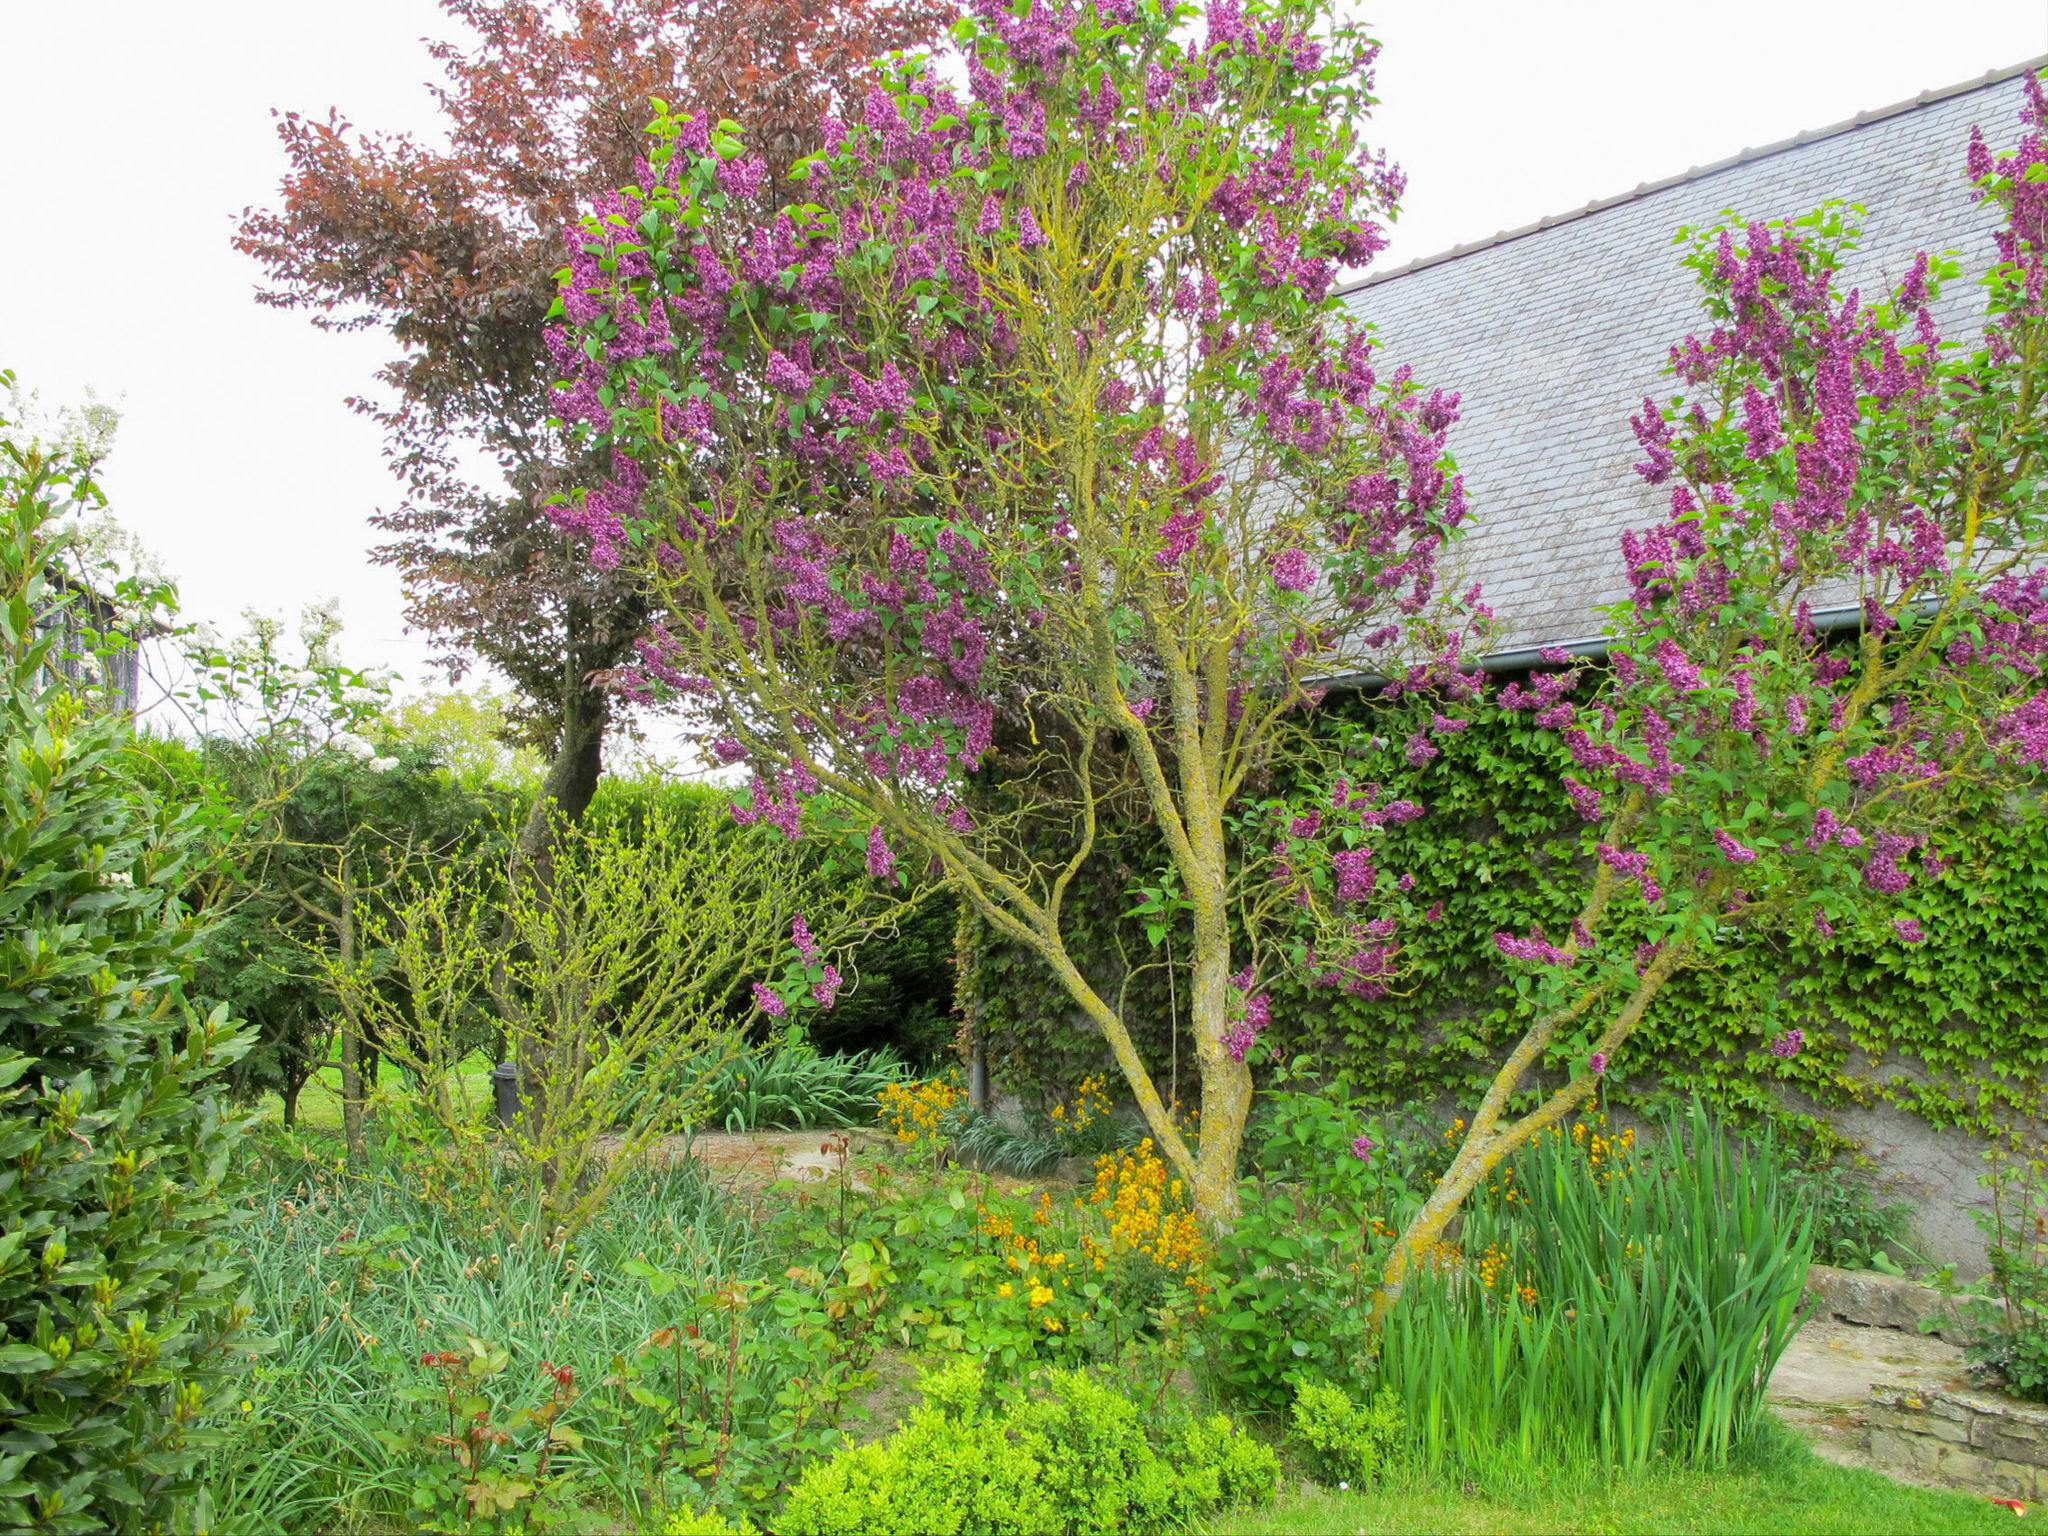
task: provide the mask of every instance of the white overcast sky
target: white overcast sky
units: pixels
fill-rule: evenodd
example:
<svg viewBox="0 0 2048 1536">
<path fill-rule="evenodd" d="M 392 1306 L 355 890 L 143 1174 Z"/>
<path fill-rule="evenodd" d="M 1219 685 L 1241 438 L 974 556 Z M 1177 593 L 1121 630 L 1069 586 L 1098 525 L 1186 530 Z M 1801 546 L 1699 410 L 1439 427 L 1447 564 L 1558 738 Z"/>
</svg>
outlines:
<svg viewBox="0 0 2048 1536">
<path fill-rule="evenodd" d="M 273 106 L 320 113 L 335 105 L 361 126 L 434 130 L 421 37 L 447 30 L 433 0 L 0 0 L 0 362 L 56 403 L 92 387 L 123 400 L 124 424 L 104 480 L 116 511 L 181 582 L 188 614 L 229 627 L 245 606 L 290 613 L 307 600 L 340 598 L 348 657 L 418 677 L 424 644 L 404 631 L 395 576 L 368 563 L 366 514 L 392 497 L 375 430 L 343 406 L 386 354 L 382 338 L 322 335 L 301 316 L 255 305 L 253 266 L 229 247 L 237 211 L 270 200 L 282 165 L 269 118 Z M 2048 0 L 1794 0 L 1722 7 L 1614 0 L 1385 0 L 1366 7 L 1384 41 L 1378 137 L 1411 174 L 1407 209 L 1384 261 L 1391 266 L 1755 146 L 2048 52 Z"/>
</svg>

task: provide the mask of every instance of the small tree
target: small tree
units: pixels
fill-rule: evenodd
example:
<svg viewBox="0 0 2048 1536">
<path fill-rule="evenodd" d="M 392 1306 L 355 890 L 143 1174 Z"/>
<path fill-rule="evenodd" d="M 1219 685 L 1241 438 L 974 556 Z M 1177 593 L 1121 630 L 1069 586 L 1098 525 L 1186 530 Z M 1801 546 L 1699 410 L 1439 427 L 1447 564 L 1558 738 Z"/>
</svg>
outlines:
<svg viewBox="0 0 2048 1536">
<path fill-rule="evenodd" d="M 0 1030 L 0 1141 L 8 1169 L 0 1194 L 0 1526 L 77 1533 L 164 1527 L 195 1490 L 208 1419 L 225 1407 L 231 1341 L 246 1318 L 223 1237 L 235 1194 L 228 1161 L 240 1128 L 227 1109 L 222 1076 L 247 1043 L 222 1010 L 201 1018 L 187 996 L 199 930 L 181 897 L 203 842 L 184 809 L 140 791 L 128 770 L 126 714 L 97 709 L 62 678 L 57 647 L 84 627 L 67 623 L 65 590 L 49 578 L 62 554 L 53 527 L 64 513 L 100 502 L 88 460 L 24 436 L 0 413 Z"/>
<path fill-rule="evenodd" d="M 1940 336 L 1929 307 L 1962 270 L 1954 257 L 1919 256 L 1898 286 L 1871 302 L 1836 280 L 1857 231 L 1838 204 L 1796 221 L 1693 235 L 1688 263 L 1699 276 L 1712 329 L 1672 349 L 1679 394 L 1633 418 L 1645 481 L 1671 487 L 1667 520 L 1622 536 L 1632 596 L 1612 610 L 1607 672 L 1567 663 L 1502 691 L 1499 703 L 1561 733 L 1575 766 L 1565 785 L 1583 816 L 1603 828 L 1585 905 L 1567 934 L 1498 934 L 1497 949 L 1530 972 L 1538 1013 L 1475 1111 L 1455 1159 L 1392 1253 L 1377 1306 L 1391 1307 L 1410 1265 L 1499 1161 L 1586 1102 L 1671 979 L 1712 960 L 1732 934 L 1803 928 L 1827 940 L 1851 923 L 1911 946 L 1925 936 L 1891 901 L 1915 879 L 1943 875 L 1929 841 L 1957 780 L 1975 777 L 2020 788 L 2048 764 L 2048 497 L 2041 488 L 2048 434 L 2048 314 L 2042 296 L 2048 240 L 2048 105 L 2031 79 L 2019 149 L 1997 159 L 1973 132 L 1967 167 L 1980 196 L 2005 212 L 1994 264 L 1981 277 L 1989 319 L 1974 344 Z M 1796 1028 L 1749 1048 L 1793 1055 L 1805 1042 Z M 1754 1026 L 1730 1020 L 1731 1047 Z"/>
<path fill-rule="evenodd" d="M 423 1121 L 415 1153 L 431 1192 L 516 1224 L 524 1201 L 537 1198 L 549 1230 L 575 1230 L 662 1137 L 685 1128 L 704 1108 L 704 1090 L 743 1038 L 754 1009 L 753 987 L 794 938 L 802 953 L 782 988 L 808 1006 L 830 1008 L 843 981 L 832 955 L 854 936 L 869 897 L 861 882 L 711 811 L 656 805 L 637 822 L 557 827 L 553 837 L 560 880 L 549 894 L 476 858 L 418 867 L 386 911 L 365 903 L 357 911 L 363 943 L 357 956 L 329 953 L 325 970 L 353 1028 L 376 1034 L 417 1087 L 398 1105 Z M 490 1081 L 476 1071 L 481 1049 L 501 1030 L 523 1064 L 520 1116 L 503 1139 L 489 1130 Z"/>
<path fill-rule="evenodd" d="M 563 408 L 612 453 L 613 477 L 557 514 L 589 539 L 597 565 L 635 568 L 666 610 L 641 648 L 641 681 L 698 705 L 713 755 L 755 767 L 743 816 L 796 833 L 802 804 L 824 790 L 863 813 L 871 871 L 887 880 L 906 857 L 941 870 L 986 924 L 1034 952 L 1107 1041 L 1153 1136 L 1211 1219 L 1235 1209 L 1237 1156 L 1252 1089 L 1247 1051 L 1266 1018 L 1260 975 L 1294 962 L 1369 994 L 1395 975 L 1394 935 L 1412 899 L 1373 869 L 1374 829 L 1417 810 L 1340 780 L 1325 811 L 1275 820 L 1262 784 L 1330 674 L 1368 669 L 1470 691 L 1455 669 L 1459 643 L 1427 625 L 1438 556 L 1464 509 L 1441 447 L 1458 402 L 1382 364 L 1330 294 L 1338 263 L 1369 260 L 1401 180 L 1360 138 L 1375 45 L 1327 0 L 1220 0 L 1207 11 L 1163 0 L 975 5 L 957 30 L 966 98 L 925 61 L 900 64 L 798 173 L 804 200 L 767 219 L 749 217 L 768 170 L 729 126 L 677 113 L 658 121 L 643 180 L 602 205 L 567 273 L 559 351 L 575 371 Z M 1069 948 L 1070 900 L 1117 784 L 1166 845 L 1202 1088 L 1199 1151 L 1170 1112 L 1137 1052 L 1113 986 Z M 1028 772 L 1008 813 L 971 795 L 1001 733 Z"/>
</svg>

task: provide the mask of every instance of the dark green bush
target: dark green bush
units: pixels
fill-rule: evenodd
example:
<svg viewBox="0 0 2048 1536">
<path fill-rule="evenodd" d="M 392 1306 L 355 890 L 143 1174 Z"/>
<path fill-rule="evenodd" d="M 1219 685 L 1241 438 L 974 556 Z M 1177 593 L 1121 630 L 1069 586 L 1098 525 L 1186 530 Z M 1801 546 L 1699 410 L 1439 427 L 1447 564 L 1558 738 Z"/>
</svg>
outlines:
<svg viewBox="0 0 2048 1536">
<path fill-rule="evenodd" d="M 240 1128 L 225 1112 L 222 1075 L 246 1044 L 223 1010 L 201 1019 L 186 999 L 198 934 L 179 898 L 196 844 L 189 815 L 142 792 L 121 765 L 129 724 L 68 689 L 54 661 L 64 595 L 48 577 L 57 556 L 48 533 L 59 499 L 93 499 L 84 470 L 11 441 L 0 420 L 0 871 L 0 1166 L 0 1463 L 0 1527 L 65 1533 L 162 1526 L 189 1491 L 227 1382 L 229 1342 L 246 1317 L 221 1235 L 230 1199 L 229 1157 Z"/>
</svg>

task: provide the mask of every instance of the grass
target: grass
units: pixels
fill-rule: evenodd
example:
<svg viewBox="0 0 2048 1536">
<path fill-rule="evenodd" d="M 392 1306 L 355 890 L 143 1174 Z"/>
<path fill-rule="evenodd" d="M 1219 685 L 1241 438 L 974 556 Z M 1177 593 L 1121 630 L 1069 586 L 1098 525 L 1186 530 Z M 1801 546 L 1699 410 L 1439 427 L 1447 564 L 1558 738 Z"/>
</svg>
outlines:
<svg viewBox="0 0 2048 1536">
<path fill-rule="evenodd" d="M 244 1382 L 244 1407 L 208 1470 L 214 1530 L 238 1535 L 277 1530 L 380 1531 L 402 1528 L 415 1467 L 387 1443 L 385 1433 L 408 1417 L 403 1395 L 426 1379 L 416 1360 L 424 1350 L 460 1348 L 466 1335 L 507 1346 L 514 1364 L 491 1387 L 513 1409 L 546 1397 L 540 1361 L 572 1367 L 587 1396 L 602 1397 L 614 1361 L 673 1319 L 676 1307 L 624 1272 L 627 1261 L 644 1257 L 691 1277 L 745 1275 L 763 1267 L 743 1217 L 688 1165 L 637 1178 L 565 1249 L 481 1230 L 466 1215 L 434 1207 L 380 1177 L 352 1178 L 280 1156 L 272 1179 L 257 1197 L 263 1217 L 241 1228 L 257 1331 L 271 1342 Z M 588 1495 L 603 1507 L 630 1507 L 649 1457 L 595 1427 L 575 1457 Z"/>
<path fill-rule="evenodd" d="M 342 1105 L 339 1061 L 331 1059 L 323 1064 L 303 1086 L 297 1105 L 297 1130 L 338 1135 L 342 1128 Z M 474 1098 L 480 1095 L 488 1100 L 491 1063 L 479 1052 L 460 1072 L 464 1089 Z M 252 1107 L 274 1125 L 282 1122 L 282 1103 L 276 1092 L 266 1092 L 254 1099 Z M 405 1082 L 401 1068 L 380 1057 L 378 1087 L 398 1088 Z"/>
<path fill-rule="evenodd" d="M 1719 1471 L 1658 1469 L 1610 1478 L 1573 1478 L 1470 1493 L 1439 1485 L 1410 1484 L 1364 1493 L 1315 1492 L 1284 1497 L 1275 1506 L 1226 1518 L 1211 1528 L 1211 1536 L 1547 1536 L 1562 1531 L 1594 1536 L 1790 1536 L 1958 1536 L 2010 1530 L 2015 1514 L 1982 1496 L 1929 1490 L 1898 1484 L 1875 1472 L 1842 1468 L 1821 1460 L 1782 1428 L 1768 1424 L 1730 1466 Z"/>
</svg>

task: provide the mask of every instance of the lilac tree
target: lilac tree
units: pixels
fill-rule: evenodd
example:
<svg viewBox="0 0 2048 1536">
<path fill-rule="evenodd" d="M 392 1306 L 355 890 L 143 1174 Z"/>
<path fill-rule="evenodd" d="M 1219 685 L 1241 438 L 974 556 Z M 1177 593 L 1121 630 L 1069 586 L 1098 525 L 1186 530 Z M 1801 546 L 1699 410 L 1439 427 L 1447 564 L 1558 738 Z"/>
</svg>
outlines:
<svg viewBox="0 0 2048 1536">
<path fill-rule="evenodd" d="M 567 377 L 563 413 L 611 451 L 612 477 L 556 510 L 603 564 L 640 568 L 663 606 L 630 683 L 687 701 L 716 757 L 754 771 L 740 814 L 790 833 L 836 806 L 878 881 L 927 867 L 944 876 L 992 929 L 1032 950 L 1106 1039 L 1155 1140 L 1210 1219 L 1231 1213 L 1266 975 L 1292 963 L 1367 994 L 1395 976 L 1399 925 L 1423 915 L 1407 887 L 1374 868 L 1374 831 L 1417 810 L 1341 780 L 1322 809 L 1273 820 L 1261 777 L 1293 744 L 1327 677 L 1363 670 L 1470 694 L 1434 597 L 1439 554 L 1464 517 L 1464 493 L 1442 450 L 1458 402 L 1382 363 L 1331 293 L 1337 267 L 1370 261 L 1401 179 L 1361 138 L 1375 45 L 1327 0 L 1044 0 L 975 0 L 956 32 L 957 58 L 897 64 L 798 174 L 805 202 L 773 211 L 760 201 L 766 172 L 733 125 L 673 112 L 657 122 L 642 181 L 604 203 L 568 271 L 552 346 Z M 1112 984 L 1069 944 L 1075 882 L 1094 854 L 1112 794 L 1158 832 L 1178 891 L 1176 949 L 1188 959 L 1203 1129 L 1194 1145 L 1149 1077 Z M 1028 768 L 1001 803 L 971 792 L 1000 738 Z"/>
<path fill-rule="evenodd" d="M 1501 690 L 1497 702 L 1563 734 L 1575 767 L 1564 788 L 1601 838 L 1584 906 L 1567 934 L 1498 934 L 1500 953 L 1534 973 L 1539 1017 L 1503 1063 L 1450 1167 L 1392 1253 L 1378 1308 L 1392 1306 L 1413 1257 L 1438 1238 L 1461 1202 L 1505 1156 L 1585 1103 L 1664 987 L 1745 930 L 1874 928 L 1907 945 L 1925 937 L 1890 901 L 1916 879 L 1942 876 L 1929 837 L 1957 780 L 1974 775 L 2019 785 L 2048 763 L 2048 504 L 2043 495 L 2048 338 L 2042 294 L 2048 218 L 2048 105 L 2031 79 L 2019 148 L 2000 158 L 1973 133 L 1967 170 L 1981 197 L 2004 211 L 1993 265 L 1981 275 L 1988 319 L 1971 341 L 1939 335 L 1931 305 L 1963 273 L 1955 257 L 1920 255 L 1894 289 L 1869 298 L 1837 277 L 1857 234 L 1846 209 L 1695 236 L 1690 255 L 1711 327 L 1671 350 L 1679 393 L 1633 418 L 1643 479 L 1670 491 L 1667 517 L 1622 538 L 1632 595 L 1611 612 L 1609 668 L 1567 663 Z M 1768 1048 L 1796 1054 L 1804 1036 L 1791 1029 Z"/>
</svg>

